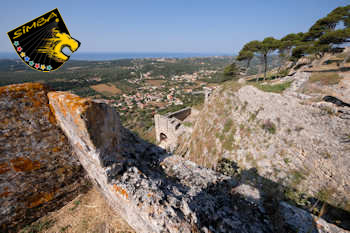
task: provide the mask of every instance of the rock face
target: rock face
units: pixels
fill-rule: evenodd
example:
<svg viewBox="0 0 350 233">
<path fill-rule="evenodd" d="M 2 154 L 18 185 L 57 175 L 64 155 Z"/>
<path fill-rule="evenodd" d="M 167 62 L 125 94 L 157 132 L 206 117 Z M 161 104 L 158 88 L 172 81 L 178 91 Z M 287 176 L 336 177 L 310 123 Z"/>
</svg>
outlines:
<svg viewBox="0 0 350 233">
<path fill-rule="evenodd" d="M 139 139 L 121 125 L 118 113 L 110 106 L 63 92 L 47 92 L 40 84 L 25 84 L 1 88 L 0 108 L 1 114 L 1 151 L 4 155 L 0 161 L 1 215 L 2 231 L 9 231 L 22 224 L 42 215 L 53 208 L 57 207 L 79 190 L 79 181 L 83 180 L 81 167 L 75 159 L 75 155 L 88 174 L 114 210 L 119 214 L 138 232 L 231 232 L 296 232 L 292 229 L 301 229 L 306 232 L 346 232 L 306 212 L 282 202 L 271 207 L 265 204 L 258 189 L 247 184 L 241 184 L 234 178 L 220 174 L 210 169 L 200 167 L 194 163 L 177 156 L 166 153 L 163 149 Z M 72 146 L 70 148 L 66 140 L 56 123 L 60 126 Z M 69 151 L 75 152 L 74 157 Z M 49 99 L 48 106 L 46 93 Z"/>
<path fill-rule="evenodd" d="M 350 169 L 349 118 L 346 114 L 350 109 L 321 101 L 309 100 L 311 97 L 298 92 L 311 75 L 301 72 L 292 77 L 287 77 L 294 83 L 283 94 L 264 92 L 252 86 L 244 86 L 237 91 L 234 87 L 228 85 L 215 92 L 208 104 L 204 108 L 194 127 L 190 140 L 186 143 L 187 151 L 186 157 L 199 164 L 210 167 L 215 167 L 217 161 L 223 157 L 235 161 L 242 170 L 257 169 L 258 173 L 262 178 L 261 187 L 272 182 L 295 188 L 301 193 L 305 193 L 344 210 L 350 211 Z"/>
<path fill-rule="evenodd" d="M 67 202 L 71 200 L 86 187 L 85 173 L 78 161 L 73 155 L 71 147 L 61 129 L 56 126 L 55 116 L 51 113 L 48 103 L 47 90 L 40 84 L 23 84 L 0 87 L 0 212 L 0 232 L 17 232 L 19 228 L 35 220 L 48 212 L 63 206 Z"/>
<path fill-rule="evenodd" d="M 296 211 L 300 210 L 285 203 L 284 207 L 288 210 L 281 209 L 278 221 L 274 219 L 275 215 L 267 213 L 258 193 L 246 185 L 240 185 L 234 178 L 220 174 L 209 169 L 200 167 L 193 163 L 175 155 L 168 154 L 162 149 L 146 142 L 136 137 L 121 125 L 118 114 L 108 105 L 81 98 L 72 94 L 61 92 L 50 92 L 48 96 L 57 120 L 70 141 L 79 159 L 93 181 L 106 198 L 113 209 L 117 212 L 138 232 L 252 232 L 288 232 L 292 227 L 296 229 L 303 224 L 309 227 L 312 232 L 328 232 L 323 230 L 317 231 L 318 220 L 307 212 L 293 216 L 291 219 L 282 217 L 291 215 L 290 210 Z M 302 223 L 307 216 L 311 223 Z M 325 223 L 325 227 L 333 227 L 339 229 L 335 226 Z"/>
<path fill-rule="evenodd" d="M 73 148 L 82 164 L 115 211 L 122 213 L 123 218 L 138 232 L 239 232 L 267 232 L 271 231 L 269 226 L 263 222 L 262 215 L 257 208 L 237 196 L 233 199 L 229 194 L 232 188 L 237 185 L 236 181 L 206 168 L 200 168 L 193 163 L 176 156 L 170 156 L 160 148 L 139 139 L 121 126 L 118 114 L 108 105 L 80 98 L 72 94 L 61 92 L 53 92 L 48 95 L 58 121 L 73 146 Z"/>
<path fill-rule="evenodd" d="M 285 202 L 279 202 L 279 214 L 280 212 L 282 222 L 289 226 L 289 227 L 292 232 L 305 233 L 346 233 L 346 231 L 332 224 L 327 223 L 326 221 L 321 218 L 317 217 L 318 216 L 311 215 L 306 211 L 292 206 Z"/>
</svg>

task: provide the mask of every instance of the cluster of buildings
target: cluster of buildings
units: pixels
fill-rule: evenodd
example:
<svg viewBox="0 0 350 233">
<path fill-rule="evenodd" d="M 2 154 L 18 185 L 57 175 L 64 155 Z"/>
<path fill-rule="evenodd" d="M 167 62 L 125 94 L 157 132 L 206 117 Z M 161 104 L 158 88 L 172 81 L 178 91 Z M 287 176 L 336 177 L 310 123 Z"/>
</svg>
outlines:
<svg viewBox="0 0 350 233">
<path fill-rule="evenodd" d="M 206 83 L 198 81 L 204 76 L 208 77 L 216 71 L 204 70 L 191 74 L 175 75 L 169 79 L 167 79 L 163 76 L 161 77 L 157 77 L 157 80 L 163 80 L 157 84 L 158 85 L 147 82 L 147 80 L 153 80 L 151 72 L 144 73 L 136 76 L 135 78 L 126 80 L 130 83 L 137 84 L 140 86 L 130 93 L 116 94 L 111 100 L 108 100 L 109 104 L 117 108 L 121 115 L 123 115 L 130 110 L 141 109 L 149 109 L 153 110 L 160 109 L 164 109 L 172 105 L 183 105 L 185 101 L 189 99 L 192 94 L 204 93 Z"/>
<path fill-rule="evenodd" d="M 172 81 L 179 81 L 194 82 L 201 78 L 207 78 L 211 79 L 213 74 L 217 72 L 213 70 L 201 70 L 197 72 L 195 72 L 192 74 L 175 75 L 172 77 L 171 78 Z"/>
</svg>

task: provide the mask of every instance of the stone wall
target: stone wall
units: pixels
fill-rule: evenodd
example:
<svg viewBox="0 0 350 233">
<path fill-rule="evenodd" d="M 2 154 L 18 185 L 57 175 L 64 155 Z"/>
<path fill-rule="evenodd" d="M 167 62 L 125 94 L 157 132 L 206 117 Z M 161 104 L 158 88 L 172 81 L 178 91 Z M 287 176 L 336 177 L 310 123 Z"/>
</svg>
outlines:
<svg viewBox="0 0 350 233">
<path fill-rule="evenodd" d="M 184 121 L 191 113 L 191 108 L 189 107 L 182 109 L 175 112 L 169 113 L 165 115 L 169 118 L 175 118 L 181 121 Z"/>
<path fill-rule="evenodd" d="M 187 129 L 182 125 L 182 121 L 186 119 L 191 113 L 191 108 L 186 108 L 175 112 L 169 113 L 165 115 L 155 114 L 154 118 L 155 124 L 156 139 L 162 148 L 172 151 L 176 148 L 178 139 L 178 137 Z"/>
<path fill-rule="evenodd" d="M 61 207 L 86 188 L 86 181 L 83 177 L 85 173 L 77 159 L 73 156 L 71 147 L 61 129 L 56 126 L 55 116 L 51 113 L 48 103 L 47 90 L 40 84 L 29 84 L 12 85 L 0 88 L 0 204 L 0 232 L 18 232 L 18 229 L 44 215 L 48 212 Z"/>
</svg>

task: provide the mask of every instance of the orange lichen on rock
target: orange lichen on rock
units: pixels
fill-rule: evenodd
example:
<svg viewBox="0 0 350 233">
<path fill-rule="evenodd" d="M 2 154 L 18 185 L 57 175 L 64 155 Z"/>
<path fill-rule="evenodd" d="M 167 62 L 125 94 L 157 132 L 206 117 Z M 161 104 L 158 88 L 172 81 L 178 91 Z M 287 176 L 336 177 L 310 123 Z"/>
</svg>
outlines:
<svg viewBox="0 0 350 233">
<path fill-rule="evenodd" d="M 0 198 L 5 198 L 9 196 L 12 192 L 6 191 L 2 193 L 0 193 Z"/>
<path fill-rule="evenodd" d="M 53 107 L 49 104 L 49 107 L 50 111 L 48 113 L 48 118 L 51 123 L 55 125 L 56 123 L 55 112 Z"/>
<path fill-rule="evenodd" d="M 56 174 L 61 175 L 65 173 L 66 169 L 64 168 L 59 168 L 56 170 Z"/>
<path fill-rule="evenodd" d="M 2 163 L 0 163 L 0 174 L 2 174 L 12 169 L 10 168 L 8 163 L 6 162 Z"/>
<path fill-rule="evenodd" d="M 124 197 L 126 198 L 124 199 L 128 199 L 128 194 L 125 189 L 124 189 L 120 187 L 115 184 L 114 183 L 113 187 L 116 192 Z"/>
<path fill-rule="evenodd" d="M 43 90 L 45 88 L 43 84 L 39 83 L 24 83 L 20 84 L 16 84 L 0 87 L 0 95 L 2 94 L 6 94 L 10 92 L 20 92 L 22 91 L 27 92 L 31 92 L 39 90 Z"/>
<path fill-rule="evenodd" d="M 5 187 L 4 190 L 4 192 L 0 193 L 0 198 L 5 198 L 9 196 L 12 192 L 7 191 L 10 189 L 7 187 Z"/>
<path fill-rule="evenodd" d="M 27 158 L 23 157 L 18 157 L 14 159 L 13 159 L 10 161 L 12 165 L 12 166 L 16 172 L 26 172 L 38 169 L 40 168 L 40 163 L 37 161 L 33 161 Z"/>
<path fill-rule="evenodd" d="M 42 193 L 35 196 L 31 197 L 27 204 L 28 208 L 32 208 L 38 206 L 43 203 L 51 201 L 53 198 L 54 194 L 53 192 L 49 193 L 45 193 L 47 192 L 43 193 Z"/>
<path fill-rule="evenodd" d="M 79 128 L 85 128 L 83 121 L 81 119 L 81 114 L 84 113 L 91 103 L 91 100 L 87 98 L 83 98 L 73 94 L 66 92 L 49 92 L 48 95 L 50 99 L 57 103 L 57 105 L 56 105 L 62 113 L 64 117 L 68 117 L 67 116 L 68 113 L 72 118 L 74 122 L 78 127 Z M 54 104 L 53 102 L 49 105 Z"/>
<path fill-rule="evenodd" d="M 47 89 L 43 84 L 39 83 L 23 83 L 21 84 L 16 84 L 0 87 L 0 96 L 8 96 L 12 98 L 13 99 L 18 99 L 22 102 L 29 103 L 28 109 L 26 110 L 34 112 L 41 108 L 43 106 L 47 106 L 48 102 L 46 94 L 47 93 Z"/>
<path fill-rule="evenodd" d="M 52 152 L 56 152 L 60 151 L 60 148 L 58 147 L 53 147 L 52 150 Z"/>
</svg>

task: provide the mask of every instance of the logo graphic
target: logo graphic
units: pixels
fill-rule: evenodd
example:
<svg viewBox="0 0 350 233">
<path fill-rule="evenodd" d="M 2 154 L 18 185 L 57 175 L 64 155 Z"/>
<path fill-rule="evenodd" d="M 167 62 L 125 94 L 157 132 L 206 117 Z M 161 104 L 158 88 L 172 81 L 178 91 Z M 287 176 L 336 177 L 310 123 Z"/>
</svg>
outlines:
<svg viewBox="0 0 350 233">
<path fill-rule="evenodd" d="M 69 58 L 69 54 L 65 54 L 62 50 L 66 47 L 73 53 L 79 48 L 80 42 L 72 38 L 57 8 L 19 27 L 7 33 L 17 53 L 23 61 L 30 67 L 36 70 L 46 72 L 52 71 L 57 69 L 65 63 Z"/>
</svg>

